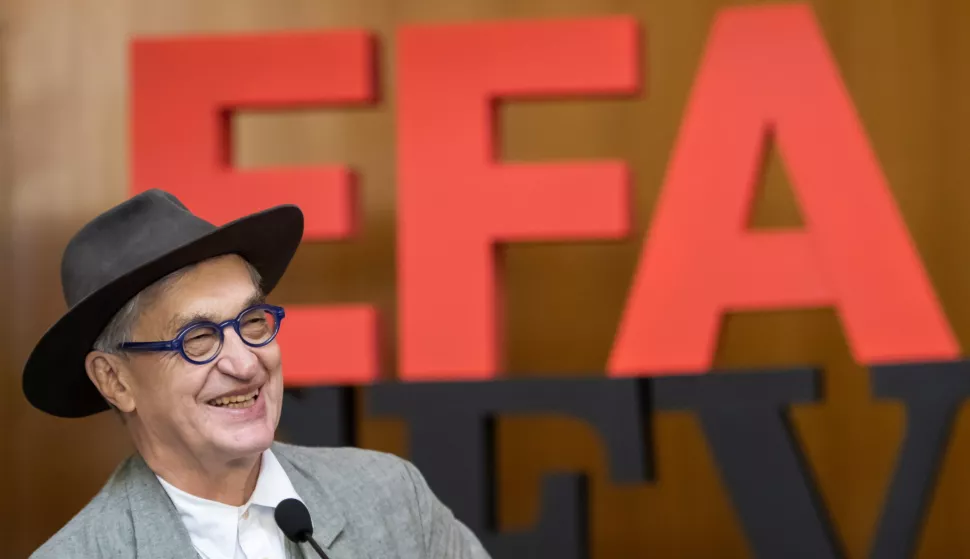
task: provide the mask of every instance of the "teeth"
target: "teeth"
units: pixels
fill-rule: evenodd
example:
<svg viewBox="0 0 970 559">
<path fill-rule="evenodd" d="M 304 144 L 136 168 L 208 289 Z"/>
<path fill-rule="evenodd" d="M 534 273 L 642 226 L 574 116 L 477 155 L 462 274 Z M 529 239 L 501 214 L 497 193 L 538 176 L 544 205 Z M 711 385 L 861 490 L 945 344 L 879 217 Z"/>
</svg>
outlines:
<svg viewBox="0 0 970 559">
<path fill-rule="evenodd" d="M 257 389 L 248 394 L 242 395 L 222 397 L 209 401 L 210 405 L 233 408 L 245 408 L 254 405 L 256 397 L 260 391 Z"/>
</svg>

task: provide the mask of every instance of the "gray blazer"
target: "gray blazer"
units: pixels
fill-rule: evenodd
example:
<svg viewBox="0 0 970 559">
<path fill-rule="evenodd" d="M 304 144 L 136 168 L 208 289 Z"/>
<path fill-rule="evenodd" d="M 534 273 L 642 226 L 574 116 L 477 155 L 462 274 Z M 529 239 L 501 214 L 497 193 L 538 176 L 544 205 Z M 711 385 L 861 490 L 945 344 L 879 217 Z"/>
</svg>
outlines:
<svg viewBox="0 0 970 559">
<path fill-rule="evenodd" d="M 274 442 L 272 450 L 310 511 L 314 528 L 314 537 L 332 559 L 490 559 L 479 541 L 434 495 L 417 469 L 408 462 L 392 455 L 354 448 L 308 448 Z M 30 559 L 87 559 L 110 558 L 164 559 L 199 559 L 173 504 L 153 473 L 139 456 L 135 455 L 120 465 L 100 492 L 66 525 L 32 555 Z M 287 540 L 289 557 L 315 559 L 317 555 L 305 544 L 301 548 Z"/>
</svg>

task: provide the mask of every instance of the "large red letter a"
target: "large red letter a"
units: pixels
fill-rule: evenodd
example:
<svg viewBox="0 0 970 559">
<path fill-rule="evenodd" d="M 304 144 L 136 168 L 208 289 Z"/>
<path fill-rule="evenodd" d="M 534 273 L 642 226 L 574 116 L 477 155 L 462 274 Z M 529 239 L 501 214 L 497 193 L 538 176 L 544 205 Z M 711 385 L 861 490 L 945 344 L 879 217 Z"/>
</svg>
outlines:
<svg viewBox="0 0 970 559">
<path fill-rule="evenodd" d="M 838 310 L 855 358 L 861 363 L 954 358 L 960 351 L 935 296 L 821 35 L 808 8 L 800 6 L 730 9 L 718 17 L 690 102 L 609 365 L 612 375 L 631 375 L 697 371 L 711 367 L 721 315 L 726 311 L 834 305 Z M 777 233 L 744 232 L 767 134 L 773 132 L 788 170 L 807 225 L 806 230 Z"/>
</svg>

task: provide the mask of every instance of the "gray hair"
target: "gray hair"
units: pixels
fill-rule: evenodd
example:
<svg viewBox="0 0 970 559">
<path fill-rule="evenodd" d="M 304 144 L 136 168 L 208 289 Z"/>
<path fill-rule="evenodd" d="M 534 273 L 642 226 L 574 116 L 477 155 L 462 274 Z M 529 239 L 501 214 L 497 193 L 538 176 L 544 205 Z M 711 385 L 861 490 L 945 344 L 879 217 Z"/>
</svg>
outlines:
<svg viewBox="0 0 970 559">
<path fill-rule="evenodd" d="M 119 345 L 131 341 L 132 331 L 139 316 L 145 305 L 171 286 L 195 265 L 182 268 L 162 278 L 132 297 L 113 317 L 93 344 L 93 349 L 99 351 L 107 353 L 119 353 Z M 261 286 L 261 277 L 259 273 L 249 262 L 244 260 L 247 267 L 254 286 L 259 290 Z"/>
</svg>

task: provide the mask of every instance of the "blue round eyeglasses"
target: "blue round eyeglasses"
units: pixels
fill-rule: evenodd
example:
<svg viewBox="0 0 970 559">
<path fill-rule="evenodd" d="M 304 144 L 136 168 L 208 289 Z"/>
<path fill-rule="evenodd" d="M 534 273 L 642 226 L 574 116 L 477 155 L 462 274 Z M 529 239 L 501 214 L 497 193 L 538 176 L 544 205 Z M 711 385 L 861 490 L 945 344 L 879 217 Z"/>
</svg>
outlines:
<svg viewBox="0 0 970 559">
<path fill-rule="evenodd" d="M 260 304 L 245 309 L 235 318 L 220 323 L 208 322 L 194 322 L 184 327 L 173 340 L 149 342 L 131 342 L 120 344 L 119 349 L 132 352 L 153 352 L 176 351 L 188 362 L 199 365 L 209 363 L 219 355 L 225 341 L 224 328 L 231 326 L 245 344 L 251 347 L 262 347 L 274 341 L 285 313 L 282 307 L 266 304 Z"/>
</svg>

